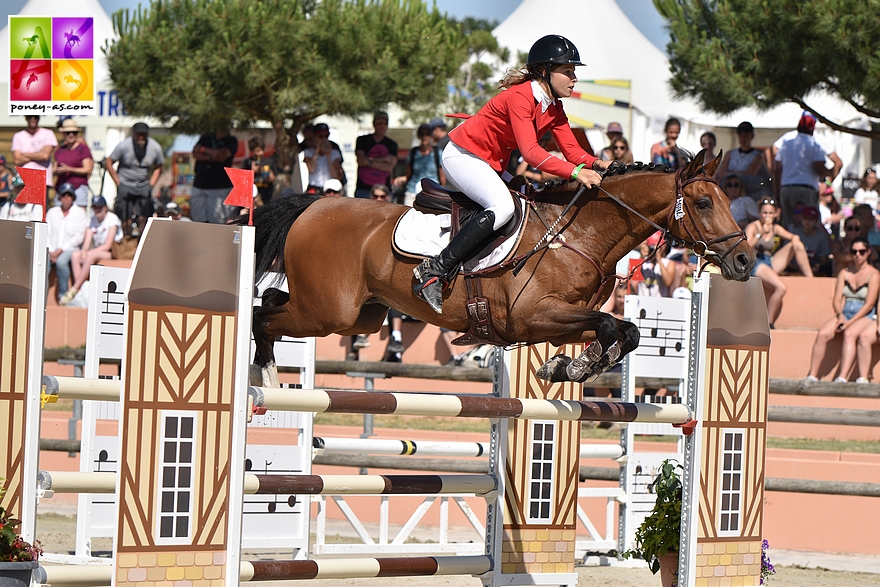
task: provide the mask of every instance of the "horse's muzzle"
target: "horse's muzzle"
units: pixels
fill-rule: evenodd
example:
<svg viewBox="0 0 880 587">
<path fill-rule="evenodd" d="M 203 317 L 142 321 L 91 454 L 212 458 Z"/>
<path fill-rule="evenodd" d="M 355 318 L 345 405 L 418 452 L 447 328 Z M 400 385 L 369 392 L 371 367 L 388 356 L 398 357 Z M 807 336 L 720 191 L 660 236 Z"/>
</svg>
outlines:
<svg viewBox="0 0 880 587">
<path fill-rule="evenodd" d="M 731 254 L 722 262 L 720 267 L 722 275 L 725 279 L 739 281 L 743 282 L 748 280 L 756 260 L 754 252 L 745 242 L 737 246 L 742 249 Z"/>
</svg>

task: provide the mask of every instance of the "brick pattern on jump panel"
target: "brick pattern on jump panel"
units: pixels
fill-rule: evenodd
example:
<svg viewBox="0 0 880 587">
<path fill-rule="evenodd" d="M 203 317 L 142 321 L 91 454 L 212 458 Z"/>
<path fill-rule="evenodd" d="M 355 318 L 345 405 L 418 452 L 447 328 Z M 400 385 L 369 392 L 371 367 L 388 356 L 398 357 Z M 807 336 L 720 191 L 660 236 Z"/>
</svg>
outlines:
<svg viewBox="0 0 880 587">
<path fill-rule="evenodd" d="M 179 553 L 132 553 L 120 554 L 117 566 L 117 583 L 136 584 L 141 587 L 224 587 L 226 552 L 209 551 L 195 552 L 190 551 Z"/>
<path fill-rule="evenodd" d="M 696 568 L 696 587 L 746 587 L 760 584 L 761 560 L 761 541 L 750 540 L 739 542 L 698 543 L 697 547 Z"/>
<path fill-rule="evenodd" d="M 503 535 L 501 570 L 503 574 L 534 573 L 573 573 L 575 558 L 575 530 L 506 530 Z"/>
</svg>

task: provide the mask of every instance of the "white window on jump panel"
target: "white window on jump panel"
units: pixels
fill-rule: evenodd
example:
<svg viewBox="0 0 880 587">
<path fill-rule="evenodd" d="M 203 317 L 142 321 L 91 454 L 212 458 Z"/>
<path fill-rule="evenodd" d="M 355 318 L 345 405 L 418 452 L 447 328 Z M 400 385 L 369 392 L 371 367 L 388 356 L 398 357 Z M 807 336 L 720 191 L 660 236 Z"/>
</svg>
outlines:
<svg viewBox="0 0 880 587">
<path fill-rule="evenodd" d="M 158 503 L 156 540 L 157 544 L 184 544 L 190 541 L 192 534 L 192 508 L 194 493 L 194 467 L 195 437 L 197 426 L 196 414 L 192 412 L 180 412 L 164 411 L 161 416 L 160 426 L 161 446 L 159 462 L 160 471 L 158 492 L 159 496 Z"/>
<path fill-rule="evenodd" d="M 548 422 L 532 421 L 532 448 L 527 515 L 530 522 L 550 521 L 552 514 L 553 469 L 555 455 L 554 450 L 555 432 L 556 422 Z"/>
<path fill-rule="evenodd" d="M 718 532 L 720 536 L 736 536 L 740 534 L 741 528 L 741 521 L 744 448 L 744 431 L 736 430 L 734 431 L 724 431 L 722 439 L 722 459 L 720 503 Z"/>
</svg>

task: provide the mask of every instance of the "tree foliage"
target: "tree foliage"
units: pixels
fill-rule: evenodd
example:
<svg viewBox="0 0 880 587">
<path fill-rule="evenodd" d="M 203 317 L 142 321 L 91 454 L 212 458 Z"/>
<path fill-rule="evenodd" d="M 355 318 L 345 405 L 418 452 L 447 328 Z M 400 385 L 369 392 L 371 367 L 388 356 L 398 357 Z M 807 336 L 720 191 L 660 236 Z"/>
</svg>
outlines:
<svg viewBox="0 0 880 587">
<path fill-rule="evenodd" d="M 789 101 L 815 113 L 819 120 L 838 130 L 862 136 L 880 137 L 880 133 L 851 128 L 831 119 L 811 102 L 811 91 L 823 90 L 849 103 L 866 116 L 880 119 L 880 0 L 653 0 L 658 11 L 667 19 L 671 40 L 667 47 L 672 71 L 672 87 L 679 96 L 692 96 L 709 110 L 725 114 L 750 105 L 764 110 Z"/>
<path fill-rule="evenodd" d="M 321 115 L 355 116 L 396 104 L 404 109 L 438 103 L 445 98 L 447 83 L 467 57 L 466 46 L 459 30 L 420 0 L 153 0 L 149 9 L 132 14 L 124 10 L 113 15 L 117 40 L 105 48 L 110 76 L 129 114 L 156 117 L 183 132 L 202 132 L 215 128 L 266 121 L 295 132 L 303 122 Z"/>
</svg>

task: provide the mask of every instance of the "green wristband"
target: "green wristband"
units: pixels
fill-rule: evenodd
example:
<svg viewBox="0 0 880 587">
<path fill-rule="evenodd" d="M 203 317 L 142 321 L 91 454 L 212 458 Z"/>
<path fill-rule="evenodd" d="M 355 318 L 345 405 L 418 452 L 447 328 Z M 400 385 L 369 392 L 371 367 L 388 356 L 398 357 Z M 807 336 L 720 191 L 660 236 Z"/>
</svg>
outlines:
<svg viewBox="0 0 880 587">
<path fill-rule="evenodd" d="M 587 164 L 582 163 L 582 164 L 577 165 L 572 172 L 571 177 L 571 179 L 576 179 L 579 173 L 586 165 Z"/>
</svg>

